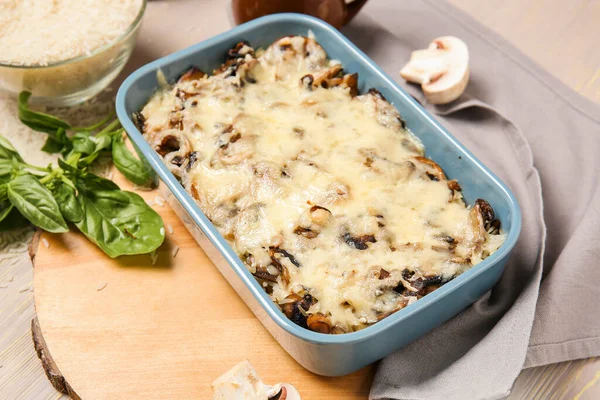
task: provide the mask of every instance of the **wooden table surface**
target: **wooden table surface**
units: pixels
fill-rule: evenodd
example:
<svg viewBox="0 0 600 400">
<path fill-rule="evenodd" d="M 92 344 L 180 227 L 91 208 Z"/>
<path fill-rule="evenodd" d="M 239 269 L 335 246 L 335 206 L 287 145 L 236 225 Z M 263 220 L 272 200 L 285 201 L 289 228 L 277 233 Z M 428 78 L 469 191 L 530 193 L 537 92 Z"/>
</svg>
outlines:
<svg viewBox="0 0 600 400">
<path fill-rule="evenodd" d="M 576 91 L 595 102 L 600 103 L 600 53 L 597 42 L 600 35 L 600 1 L 588 0 L 533 0 L 525 2 L 521 0 L 451 0 L 449 1 L 506 38 L 522 51 Z M 31 263 L 23 255 L 30 232 L 24 231 L 10 238 L 0 234 L 0 250 L 3 254 L 0 263 L 0 399 L 58 399 L 63 397 L 54 390 L 46 378 L 33 348 L 29 323 L 34 316 L 33 294 L 30 290 L 32 275 Z M 590 399 L 600 398 L 600 359 L 589 359 L 551 365 L 524 371 L 516 381 L 511 399 L 544 399 L 553 398 Z M 185 3 L 202 4 L 196 16 L 197 25 L 187 28 L 189 43 L 179 41 L 173 48 L 180 48 L 223 31 L 228 27 L 225 2 L 218 0 L 179 0 L 149 2 L 145 23 L 140 34 L 141 38 L 155 28 L 146 21 L 168 15 L 168 7 L 186 7 Z M 143 54 L 147 58 L 156 58 L 164 54 Z"/>
</svg>

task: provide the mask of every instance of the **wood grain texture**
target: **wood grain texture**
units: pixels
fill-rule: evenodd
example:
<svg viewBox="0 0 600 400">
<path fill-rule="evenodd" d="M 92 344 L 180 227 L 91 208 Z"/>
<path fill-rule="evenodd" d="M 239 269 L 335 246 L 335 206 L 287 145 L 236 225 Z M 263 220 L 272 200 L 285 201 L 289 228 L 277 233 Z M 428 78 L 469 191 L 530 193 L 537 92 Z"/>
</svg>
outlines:
<svg viewBox="0 0 600 400">
<path fill-rule="evenodd" d="M 158 261 L 153 266 L 149 255 L 122 257 L 111 260 L 82 235 L 73 232 L 58 235 L 42 233 L 34 263 L 34 288 L 37 318 L 45 344 L 45 360 L 55 373 L 49 375 L 62 386 L 63 380 L 55 375 L 57 365 L 68 389 L 85 399 L 211 398 L 211 382 L 234 365 L 245 359 L 250 360 L 266 383 L 291 381 L 307 399 L 363 399 L 367 397 L 372 377 L 373 366 L 343 378 L 323 378 L 306 371 L 289 356 L 269 334 L 228 284 L 168 206 L 154 205 L 166 225 L 166 241 L 158 250 Z M 157 197 L 158 191 L 137 192 L 149 202 Z M 114 176 L 121 188 L 127 189 L 131 186 L 115 171 Z"/>
<path fill-rule="evenodd" d="M 509 0 L 449 0 L 450 3 L 461 9 L 484 25 L 497 32 L 552 74 L 571 88 L 595 102 L 600 102 L 600 53 L 597 42 L 600 35 L 600 0 L 539 0 L 535 1 Z"/>
</svg>

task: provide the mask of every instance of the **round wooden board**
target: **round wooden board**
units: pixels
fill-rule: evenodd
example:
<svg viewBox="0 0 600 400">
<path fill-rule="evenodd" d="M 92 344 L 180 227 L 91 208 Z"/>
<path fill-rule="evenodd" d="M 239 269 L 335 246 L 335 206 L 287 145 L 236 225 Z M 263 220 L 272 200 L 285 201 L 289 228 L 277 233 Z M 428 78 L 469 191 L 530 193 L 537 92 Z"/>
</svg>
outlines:
<svg viewBox="0 0 600 400">
<path fill-rule="evenodd" d="M 170 234 L 167 229 L 165 242 L 158 251 L 158 261 L 153 266 L 149 255 L 109 258 L 79 233 L 51 234 L 42 232 L 32 244 L 34 267 L 34 291 L 37 322 L 33 321 L 34 342 L 47 373 L 56 387 L 76 398 L 89 399 L 167 399 L 212 398 L 210 385 L 215 378 L 242 360 L 249 359 L 265 383 L 290 382 L 297 387 L 304 399 L 367 399 L 374 368 L 369 367 L 345 377 L 335 378 L 320 377 L 305 370 L 284 351 L 249 310 L 199 247 L 171 209 L 166 205 L 153 207 L 162 217 L 166 227 L 170 225 L 175 233 Z M 147 201 L 158 196 L 158 191 L 144 192 L 140 193 Z M 124 190 L 131 187 L 115 172 L 117 182 Z M 180 250 L 172 257 L 176 246 Z"/>
</svg>

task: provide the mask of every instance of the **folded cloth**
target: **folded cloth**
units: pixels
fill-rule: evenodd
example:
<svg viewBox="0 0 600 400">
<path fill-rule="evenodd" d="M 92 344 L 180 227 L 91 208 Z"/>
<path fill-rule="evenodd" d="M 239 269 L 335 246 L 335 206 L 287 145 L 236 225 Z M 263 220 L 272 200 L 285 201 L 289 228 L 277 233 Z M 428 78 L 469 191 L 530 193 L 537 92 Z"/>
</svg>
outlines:
<svg viewBox="0 0 600 400">
<path fill-rule="evenodd" d="M 344 30 L 345 34 L 379 64 L 393 78 L 423 104 L 463 143 L 510 187 L 522 208 L 524 228 L 499 284 L 472 306 L 440 327 L 381 362 L 371 390 L 371 399 L 493 399 L 506 396 L 522 368 L 600 355 L 600 309 L 597 305 L 600 277 L 600 184 L 600 107 L 582 98 L 539 67 L 504 40 L 449 4 L 440 1 L 398 0 L 381 0 L 368 3 L 364 11 Z M 404 82 L 397 74 L 414 49 L 425 48 L 434 37 L 453 35 L 465 40 L 470 50 L 471 81 L 464 96 L 447 106 L 428 106 L 419 88 Z"/>
</svg>

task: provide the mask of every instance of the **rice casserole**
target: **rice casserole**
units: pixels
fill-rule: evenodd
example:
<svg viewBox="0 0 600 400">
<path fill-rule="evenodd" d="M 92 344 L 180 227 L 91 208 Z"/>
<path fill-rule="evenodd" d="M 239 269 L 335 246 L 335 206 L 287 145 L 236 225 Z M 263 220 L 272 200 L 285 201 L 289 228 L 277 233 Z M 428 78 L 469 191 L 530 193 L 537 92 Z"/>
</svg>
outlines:
<svg viewBox="0 0 600 400">
<path fill-rule="evenodd" d="M 338 61 L 329 60 L 323 48 L 312 37 L 283 37 L 264 50 L 254 50 L 249 43 L 239 43 L 227 53 L 225 63 L 210 75 L 191 67 L 174 84 L 165 84 L 133 118 L 144 136 L 279 307 L 294 323 L 317 332 L 338 334 L 360 330 L 415 302 L 495 252 L 505 240 L 491 206 L 481 198 L 470 207 L 465 206 L 458 181 L 448 179 L 440 167 L 425 156 L 422 144 L 407 128 L 398 111 L 375 88 L 359 95 L 357 74 L 346 74 Z"/>
</svg>

